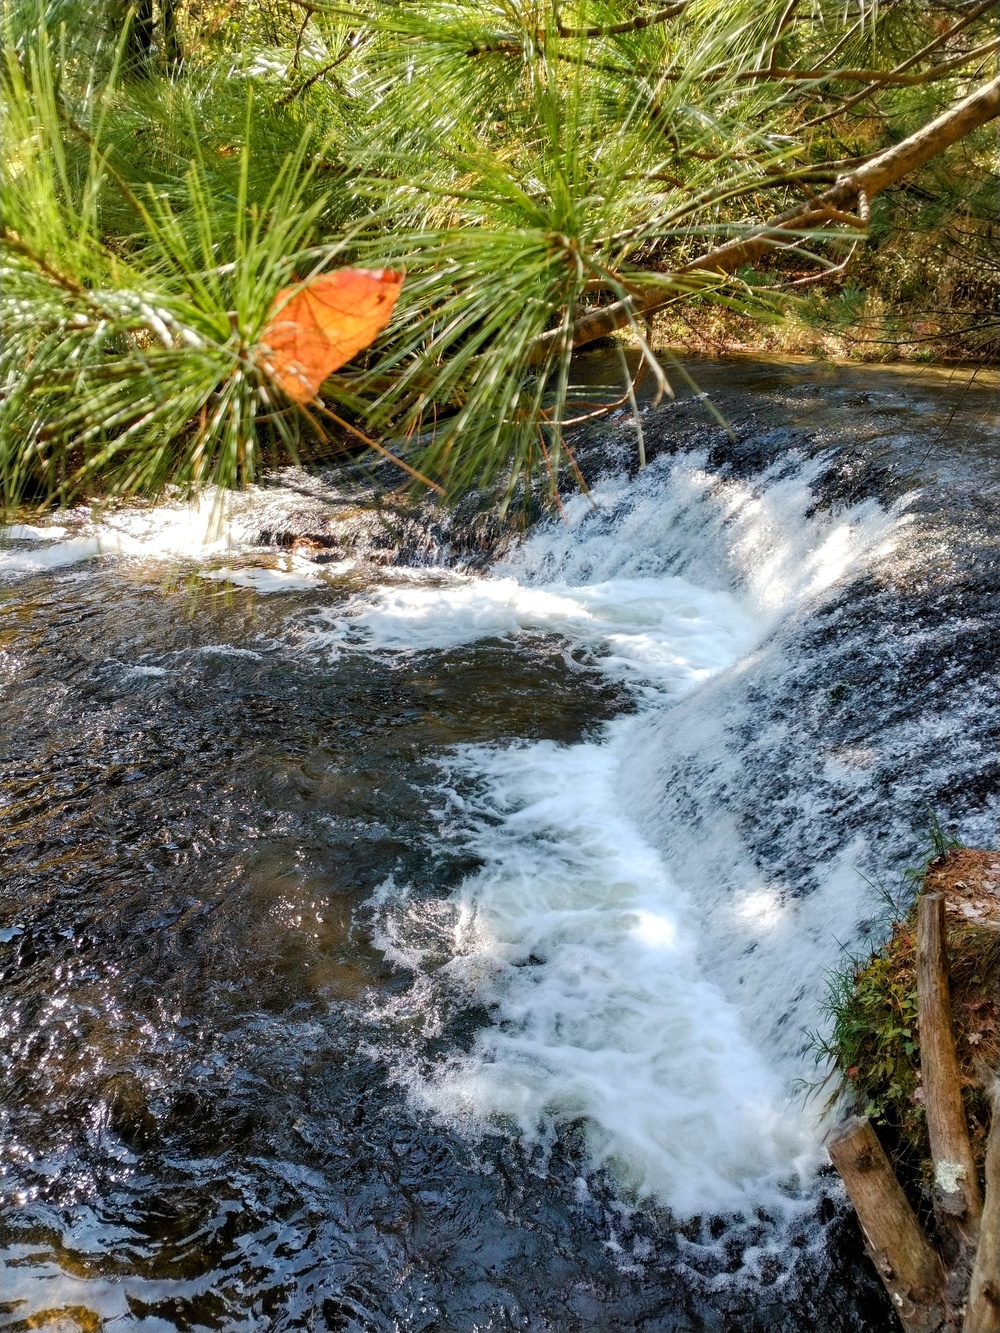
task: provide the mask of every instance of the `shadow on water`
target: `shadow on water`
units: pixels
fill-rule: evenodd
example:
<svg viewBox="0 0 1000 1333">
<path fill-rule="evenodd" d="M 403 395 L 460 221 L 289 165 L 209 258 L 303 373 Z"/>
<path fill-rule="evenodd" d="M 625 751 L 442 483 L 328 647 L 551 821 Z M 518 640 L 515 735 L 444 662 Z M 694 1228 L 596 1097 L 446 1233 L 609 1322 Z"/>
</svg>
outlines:
<svg viewBox="0 0 1000 1333">
<path fill-rule="evenodd" d="M 752 1291 L 728 1280 L 765 1226 L 760 1219 L 676 1226 L 656 1207 L 632 1208 L 587 1164 L 581 1136 L 572 1124 L 544 1154 L 496 1130 L 475 1142 L 419 1113 L 387 1071 L 396 1034 L 373 1021 L 369 998 L 406 988 L 411 978 L 374 944 L 366 902 L 390 876 L 408 882 L 431 913 L 472 867 L 440 830 L 437 756 L 452 744 L 527 738 L 574 742 L 631 705 L 628 693 L 569 657 L 560 641 L 539 638 L 397 657 L 345 654 L 323 666 L 277 649 L 291 608 L 310 605 L 315 594 L 191 593 L 136 562 L 101 561 L 0 586 L 0 1155 L 0 1327 L 72 1330 L 538 1330 L 883 1330 L 891 1319 L 833 1193 L 818 1203 L 823 1232 L 803 1231 L 796 1290 L 784 1285 L 788 1262 L 763 1256 Z M 817 396 L 817 376 L 760 371 L 753 390 Z M 460 1048 L 489 1016 L 469 1010 L 444 1036 Z"/>
</svg>

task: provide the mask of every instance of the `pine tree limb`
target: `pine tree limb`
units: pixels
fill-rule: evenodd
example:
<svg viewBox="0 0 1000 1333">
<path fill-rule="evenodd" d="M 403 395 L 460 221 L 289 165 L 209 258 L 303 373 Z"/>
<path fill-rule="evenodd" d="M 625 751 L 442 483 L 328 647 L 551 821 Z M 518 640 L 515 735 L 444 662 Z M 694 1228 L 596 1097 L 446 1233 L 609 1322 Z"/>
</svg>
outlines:
<svg viewBox="0 0 1000 1333">
<path fill-rule="evenodd" d="M 885 75 L 881 75 L 869 85 L 844 104 L 834 110 L 805 123 L 800 129 L 811 128 L 843 114 L 884 86 L 892 75 L 900 75 L 940 48 L 996 5 L 997 0 L 982 0 L 982 2 L 948 29 Z"/>
<path fill-rule="evenodd" d="M 931 66 L 921 73 L 882 73 L 869 69 L 830 69 L 818 68 L 799 70 L 793 68 L 771 67 L 741 72 L 736 76 L 740 81 L 758 80 L 818 82 L 848 81 L 853 82 L 877 80 L 879 86 L 919 86 L 942 78 L 974 60 L 989 54 L 1000 48 L 1000 38 L 994 38 L 960 55 Z"/>
<path fill-rule="evenodd" d="M 692 287 L 732 273 L 804 232 L 827 224 L 836 213 L 856 205 L 861 198 L 870 201 L 875 195 L 917 170 L 965 136 L 1000 115 L 1000 77 L 995 78 L 901 142 L 876 155 L 843 177 L 804 207 L 800 204 L 775 217 L 747 236 L 734 239 L 695 258 L 668 275 L 664 275 L 657 284 L 637 289 L 635 294 L 581 316 L 572 328 L 572 346 L 578 347 L 614 333 L 639 316 L 650 315 L 670 299 L 684 280 Z M 536 343 L 530 360 L 539 365 L 549 356 L 552 345 L 563 337 L 562 330 L 546 332 Z M 673 277 L 673 290 L 667 290 Z"/>
<path fill-rule="evenodd" d="M 593 39 L 639 31 L 664 22 L 681 14 L 687 8 L 687 0 L 677 0 L 677 2 L 651 14 L 638 16 L 634 19 L 606 26 L 595 26 L 584 28 L 575 28 L 564 26 L 560 21 L 557 28 L 559 37 L 570 39 Z"/>
</svg>

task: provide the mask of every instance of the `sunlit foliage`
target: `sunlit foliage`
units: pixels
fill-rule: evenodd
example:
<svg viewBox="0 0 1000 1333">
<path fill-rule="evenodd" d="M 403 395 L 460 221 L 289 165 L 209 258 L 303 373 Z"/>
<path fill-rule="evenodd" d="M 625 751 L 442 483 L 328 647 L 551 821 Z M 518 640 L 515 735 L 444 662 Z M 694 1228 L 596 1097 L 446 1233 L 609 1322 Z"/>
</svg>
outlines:
<svg viewBox="0 0 1000 1333">
<path fill-rule="evenodd" d="M 974 84 L 995 57 L 988 5 L 855 4 L 698 0 L 647 9 L 626 0 L 580 0 L 573 4 L 440 0 L 421 5 L 365 0 L 354 6 L 273 0 L 10 1 L 4 12 L 4 142 L 0 477 L 4 502 L 70 500 L 86 492 L 159 494 L 166 486 L 243 485 L 277 458 L 335 456 L 368 434 L 455 497 L 474 487 L 554 489 L 572 469 L 570 424 L 628 396 L 626 385 L 600 403 L 573 384 L 572 329 L 582 311 L 660 280 L 666 304 L 713 300 L 756 314 L 777 309 L 782 281 L 748 273 L 707 287 L 670 276 L 682 261 L 828 182 L 849 162 L 913 128 Z M 393 322 L 374 348 L 329 379 L 315 404 L 300 411 L 269 378 L 259 340 L 278 290 L 341 264 L 404 269 L 407 276 Z M 966 220 L 989 208 L 987 149 L 972 141 L 936 170 L 961 178 Z M 828 237 L 790 249 L 791 281 L 812 281 L 845 258 L 847 243 Z M 875 246 L 909 205 L 890 196 L 871 220 Z M 955 181 L 942 175 L 933 198 L 945 223 L 955 211 Z M 642 324 L 632 324 L 649 375 L 662 377 Z"/>
</svg>

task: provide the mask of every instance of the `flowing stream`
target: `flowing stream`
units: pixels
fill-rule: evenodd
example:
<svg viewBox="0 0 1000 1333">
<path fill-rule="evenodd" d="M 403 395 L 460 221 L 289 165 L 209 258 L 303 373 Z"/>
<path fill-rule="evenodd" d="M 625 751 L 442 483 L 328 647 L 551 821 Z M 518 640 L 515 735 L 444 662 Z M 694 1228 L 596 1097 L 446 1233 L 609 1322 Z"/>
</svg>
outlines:
<svg viewBox="0 0 1000 1333">
<path fill-rule="evenodd" d="M 932 819 L 977 844 L 997 845 L 1000 431 L 997 388 L 962 375 L 738 360 L 690 365 L 700 390 L 642 413 L 649 467 L 635 470 L 636 425 L 626 412 L 580 445 L 592 489 L 515 541 L 432 514 L 391 513 L 321 476 L 289 473 L 220 513 L 179 506 L 82 514 L 9 530 L 0 555 L 0 1328 L 77 1330 L 632 1331 L 768 1330 L 881 1333 L 893 1323 L 821 1147 L 826 1096 L 815 1054 L 829 971 L 879 938 L 904 871 L 925 855 Z M 732 426 L 728 435 L 705 410 L 705 395 Z"/>
</svg>

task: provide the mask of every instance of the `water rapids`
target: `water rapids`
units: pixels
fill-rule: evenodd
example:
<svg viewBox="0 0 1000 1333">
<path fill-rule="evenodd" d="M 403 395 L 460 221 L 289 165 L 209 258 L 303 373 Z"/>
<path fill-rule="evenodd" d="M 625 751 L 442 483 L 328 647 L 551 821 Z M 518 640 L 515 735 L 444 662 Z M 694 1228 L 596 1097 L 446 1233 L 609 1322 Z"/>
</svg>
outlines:
<svg viewBox="0 0 1000 1333">
<path fill-rule="evenodd" d="M 629 415 L 596 433 L 584 452 L 594 491 L 503 547 L 432 514 L 389 516 L 319 478 L 293 474 L 218 513 L 169 505 L 9 529 L 0 556 L 0 1328 L 173 1330 L 767 1330 L 875 1333 L 891 1321 L 821 1147 L 824 1095 L 811 1094 L 828 971 L 885 930 L 884 894 L 923 853 L 930 813 L 972 843 L 997 845 L 999 419 L 996 390 L 939 375 L 735 361 L 693 369 L 734 430 L 720 431 L 693 396 L 644 414 L 649 467 L 637 475 Z"/>
</svg>

